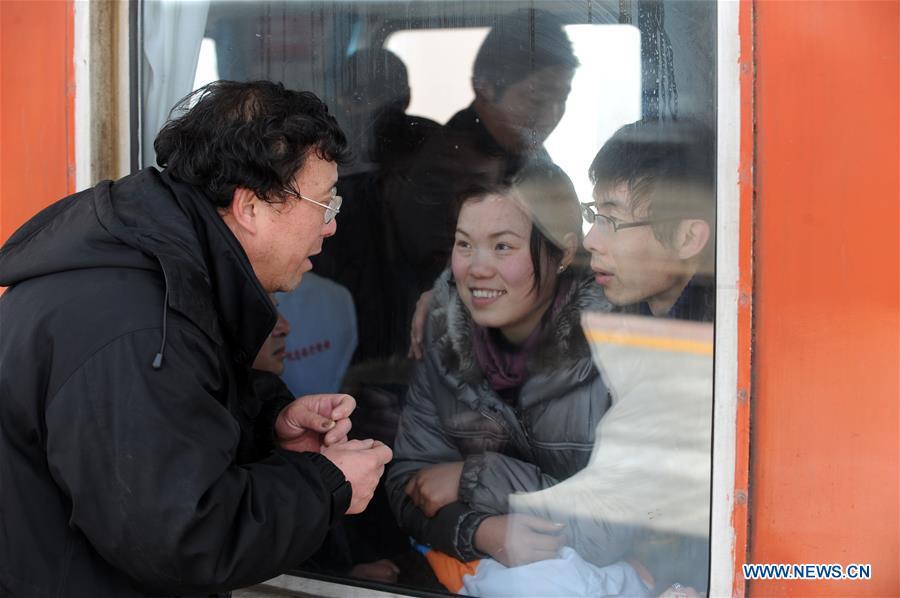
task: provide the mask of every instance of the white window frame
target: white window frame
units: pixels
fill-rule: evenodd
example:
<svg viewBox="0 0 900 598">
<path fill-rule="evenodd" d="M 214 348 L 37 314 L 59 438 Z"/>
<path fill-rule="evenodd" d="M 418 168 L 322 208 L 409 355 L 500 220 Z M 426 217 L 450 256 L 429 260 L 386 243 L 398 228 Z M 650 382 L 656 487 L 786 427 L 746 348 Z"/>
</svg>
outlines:
<svg viewBox="0 0 900 598">
<path fill-rule="evenodd" d="M 735 531 L 732 517 L 735 505 L 736 448 L 739 441 L 736 428 L 737 419 L 738 337 L 740 198 L 739 180 L 741 115 L 739 12 L 741 3 L 733 0 L 717 0 L 717 232 L 715 356 L 711 536 L 709 596 L 731 596 L 734 582 L 735 551 L 744 549 L 735 545 Z M 90 52 L 91 44 L 104 42 L 109 34 L 91 25 L 89 2 L 75 2 L 75 109 L 76 189 L 83 189 L 95 182 L 96 174 L 93 169 L 99 149 L 90 142 L 91 97 L 102 90 L 91 89 Z M 138 124 L 131 117 L 132 69 L 131 52 L 133 31 L 130 23 L 129 10 L 137 10 L 136 5 L 129 2 L 117 15 L 118 31 L 116 51 L 121 58 L 117 62 L 117 115 L 106 115 L 118 121 L 120 162 L 118 176 L 127 175 L 131 168 L 131 148 Z M 403 595 L 291 575 L 281 575 L 261 586 L 330 597 L 382 596 L 387 597 Z"/>
</svg>

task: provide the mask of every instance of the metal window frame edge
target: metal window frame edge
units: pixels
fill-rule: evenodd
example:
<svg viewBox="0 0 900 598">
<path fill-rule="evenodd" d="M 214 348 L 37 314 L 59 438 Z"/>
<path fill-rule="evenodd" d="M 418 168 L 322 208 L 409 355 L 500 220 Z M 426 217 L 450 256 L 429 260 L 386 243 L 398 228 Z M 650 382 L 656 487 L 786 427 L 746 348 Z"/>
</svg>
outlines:
<svg viewBox="0 0 900 598">
<path fill-rule="evenodd" d="M 139 107 L 140 98 L 136 67 L 137 45 L 132 43 L 139 30 L 136 25 L 138 3 L 134 0 L 103 3 L 73 1 L 74 19 L 74 36 L 73 59 L 75 78 L 75 120 L 74 124 L 75 170 L 75 190 L 81 190 L 91 186 L 101 179 L 114 179 L 129 174 L 138 164 L 133 152 L 136 145 L 133 140 L 139 125 L 136 112 Z"/>
<path fill-rule="evenodd" d="M 717 4 L 717 170 L 716 301 L 713 446 L 709 596 L 728 596 L 733 594 L 736 544 L 735 524 L 737 443 L 744 441 L 738 428 L 739 322 L 741 273 L 740 268 L 741 203 L 742 198 L 740 177 L 742 116 L 741 111 L 741 43 L 739 27 L 741 3 L 735 0 L 719 0 Z"/>
</svg>

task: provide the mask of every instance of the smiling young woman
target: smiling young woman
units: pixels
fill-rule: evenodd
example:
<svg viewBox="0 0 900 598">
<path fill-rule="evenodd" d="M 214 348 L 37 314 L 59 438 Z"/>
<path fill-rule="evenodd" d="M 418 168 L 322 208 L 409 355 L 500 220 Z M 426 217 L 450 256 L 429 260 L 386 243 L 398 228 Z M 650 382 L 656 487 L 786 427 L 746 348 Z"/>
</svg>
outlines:
<svg viewBox="0 0 900 598">
<path fill-rule="evenodd" d="M 535 329 L 549 306 L 556 290 L 557 274 L 545 255 L 536 264 L 532 263 L 530 251 L 531 221 L 513 195 L 497 193 L 472 197 L 460 208 L 451 260 L 451 267 L 458 295 L 478 326 L 498 330 L 506 340 L 515 345 L 523 343 Z M 574 252 L 574 248 L 566 248 L 558 267 L 564 269 Z M 534 275 L 540 269 L 540 277 Z M 535 284 L 541 278 L 543 284 Z"/>
<path fill-rule="evenodd" d="M 607 389 L 593 362 L 579 322 L 583 310 L 609 311 L 610 307 L 581 255 L 581 213 L 573 187 L 567 176 L 552 163 L 538 162 L 523 169 L 509 186 L 475 186 L 459 196 L 451 268 L 438 279 L 427 324 L 424 360 L 417 363 L 395 444 L 395 461 L 386 482 L 393 509 L 402 528 L 420 542 L 466 562 L 486 554 L 509 567 L 551 558 L 566 541 L 578 552 L 578 538 L 566 533 L 568 521 L 552 521 L 509 514 L 508 495 L 545 489 L 575 474 L 587 464 L 598 422 L 610 405 Z M 628 549 L 628 531 L 612 529 L 605 545 L 611 563 Z"/>
</svg>

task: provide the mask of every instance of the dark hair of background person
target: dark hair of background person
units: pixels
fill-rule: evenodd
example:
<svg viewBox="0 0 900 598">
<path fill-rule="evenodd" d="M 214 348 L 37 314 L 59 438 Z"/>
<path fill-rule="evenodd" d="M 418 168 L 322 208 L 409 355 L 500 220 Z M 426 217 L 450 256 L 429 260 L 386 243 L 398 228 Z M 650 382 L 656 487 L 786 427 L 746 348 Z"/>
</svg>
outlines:
<svg viewBox="0 0 900 598">
<path fill-rule="evenodd" d="M 562 67 L 575 70 L 580 64 L 574 53 L 571 42 L 563 29 L 563 22 L 550 12 L 534 9 L 521 9 L 501 17 L 492 27 L 477 53 L 473 68 L 473 83 L 476 88 L 484 84 L 492 85 L 497 96 L 501 96 L 507 87 L 546 67 Z"/>
<path fill-rule="evenodd" d="M 364 105 L 369 110 L 379 110 L 387 107 L 405 111 L 410 101 L 410 90 L 408 82 L 408 71 L 402 60 L 395 53 L 383 48 L 364 48 L 358 50 L 349 56 L 341 67 L 341 96 L 342 100 Z"/>
<path fill-rule="evenodd" d="M 453 211 L 454 223 L 458 220 L 461 209 L 466 203 L 481 201 L 490 196 L 497 195 L 510 197 L 523 206 L 532 223 L 529 245 L 531 260 L 534 272 L 534 289 L 540 288 L 542 276 L 542 261 L 550 268 L 557 268 L 565 253 L 565 237 L 569 234 L 575 235 L 578 250 L 582 250 L 581 243 L 583 235 L 581 225 L 582 218 L 576 192 L 570 179 L 560 167 L 546 160 L 535 160 L 528 163 L 510 180 L 500 183 L 478 181 L 465 188 L 454 200 Z"/>
<path fill-rule="evenodd" d="M 338 105 L 342 112 L 340 116 L 346 124 L 348 134 L 361 151 L 357 153 L 382 166 L 395 165 L 405 160 L 423 145 L 425 138 L 440 126 L 425 118 L 405 114 L 411 99 L 407 67 L 397 55 L 384 48 L 362 48 L 351 54 L 341 66 L 340 89 Z"/>
<path fill-rule="evenodd" d="M 671 243 L 679 219 L 700 218 L 714 225 L 716 156 L 714 133 L 707 127 L 692 119 L 669 122 L 642 120 L 622 127 L 605 143 L 595 157 L 589 169 L 589 177 L 598 192 L 609 191 L 622 184 L 627 185 L 633 213 L 644 204 L 648 206 L 647 219 L 662 221 L 653 225 L 654 234 L 660 242 Z"/>
<path fill-rule="evenodd" d="M 322 159 L 344 164 L 350 157 L 345 135 L 325 104 L 313 93 L 288 90 L 280 83 L 265 81 L 244 82 L 216 81 L 187 95 L 175 105 L 154 143 L 158 164 L 176 179 L 204 189 L 218 208 L 230 205 L 235 187 L 246 187 L 267 202 L 283 202 L 283 189 L 295 190 L 293 178 L 303 166 L 311 149 Z"/>
</svg>

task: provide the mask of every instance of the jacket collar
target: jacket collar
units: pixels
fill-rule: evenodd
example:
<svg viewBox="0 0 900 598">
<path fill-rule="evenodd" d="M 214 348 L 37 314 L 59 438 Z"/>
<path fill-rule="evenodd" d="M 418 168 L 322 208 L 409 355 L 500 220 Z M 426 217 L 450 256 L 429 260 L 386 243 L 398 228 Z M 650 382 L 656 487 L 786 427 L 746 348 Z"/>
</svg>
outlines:
<svg viewBox="0 0 900 598">
<path fill-rule="evenodd" d="M 164 172 L 162 176 L 173 191 L 176 200 L 192 222 L 203 254 L 207 273 L 205 280 L 218 309 L 208 313 L 219 315 L 219 322 L 225 330 L 225 336 L 234 349 L 237 360 L 250 365 L 278 319 L 275 309 L 257 278 L 244 250 L 216 210 L 209 198 L 196 187 L 176 181 Z M 178 300 L 178 305 L 190 309 L 194 304 L 187 284 Z"/>
<path fill-rule="evenodd" d="M 713 322 L 715 318 L 715 281 L 711 276 L 695 275 L 686 286 L 676 301 L 664 317 L 674 319 L 701 322 Z M 628 313 L 636 313 L 646 316 L 653 316 L 648 303 L 642 302 L 634 306 L 622 308 L 621 311 Z"/>
<path fill-rule="evenodd" d="M 573 278 L 566 299 L 551 321 L 546 324 L 537 348 L 529 359 L 527 370 L 531 376 L 540 376 L 545 384 L 556 375 L 569 377 L 573 366 L 586 375 L 593 375 L 590 349 L 582 331 L 581 322 L 581 311 L 610 311 L 611 307 L 587 271 L 575 269 L 568 272 Z M 445 271 L 435 285 L 434 308 L 430 317 L 438 356 L 449 372 L 458 375 L 461 381 L 469 385 L 476 386 L 483 384 L 483 375 L 475 359 L 472 334 L 474 323 L 468 311 L 457 293 L 449 271 Z"/>
<path fill-rule="evenodd" d="M 94 203 L 98 219 L 107 231 L 125 244 L 135 247 L 157 259 L 163 271 L 168 292 L 168 307 L 186 316 L 216 343 L 228 342 L 238 362 L 250 364 L 277 320 L 275 310 L 254 274 L 245 252 L 203 192 L 195 187 L 172 179 L 168 174 L 148 169 L 115 184 L 106 181 L 95 188 Z M 138 206 L 113 205 L 111 193 L 124 198 L 130 185 L 146 194 Z M 174 200 L 175 205 L 165 200 L 166 191 Z M 142 211 L 139 219 L 132 213 L 122 214 L 128 212 Z M 149 186 L 154 190 L 149 195 L 144 190 Z M 130 225 L 125 222 L 135 218 Z"/>
</svg>

